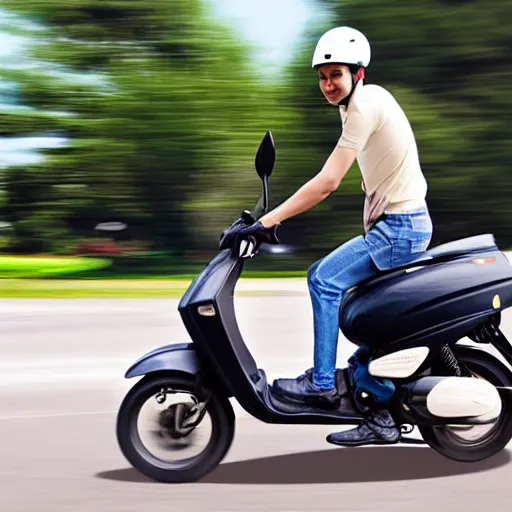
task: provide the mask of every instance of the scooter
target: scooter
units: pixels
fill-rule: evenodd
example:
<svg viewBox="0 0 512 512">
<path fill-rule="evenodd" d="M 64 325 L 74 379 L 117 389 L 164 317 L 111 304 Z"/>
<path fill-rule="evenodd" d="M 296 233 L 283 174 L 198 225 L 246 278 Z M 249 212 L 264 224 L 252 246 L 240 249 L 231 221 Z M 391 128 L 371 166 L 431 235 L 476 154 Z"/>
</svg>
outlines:
<svg viewBox="0 0 512 512">
<path fill-rule="evenodd" d="M 512 347 L 500 330 L 501 311 L 512 305 L 512 265 L 496 245 L 493 235 L 487 234 L 454 241 L 423 252 L 405 265 L 385 271 L 347 291 L 340 306 L 340 330 L 346 338 L 369 353 L 368 373 L 375 379 L 389 379 L 396 388 L 386 407 L 405 433 L 416 427 L 427 444 L 445 457 L 459 461 L 474 462 L 490 457 L 504 448 L 512 437 L 512 371 Z M 248 414 L 265 423 L 351 425 L 359 424 L 373 405 L 370 393 L 356 387 L 349 368 L 338 369 L 336 380 L 341 399 L 340 405 L 331 409 L 284 401 L 274 392 L 263 369 L 259 368 L 243 340 L 236 321 L 233 296 L 246 259 L 254 257 L 259 251 L 258 241 L 228 236 L 242 223 L 253 223 L 268 210 L 268 181 L 275 162 L 275 147 L 270 130 L 260 142 L 254 165 L 264 187 L 253 212 L 246 211 L 224 234 L 219 252 L 191 284 L 180 301 L 178 311 L 193 342 L 168 344 L 143 355 L 126 371 L 125 378 L 141 377 L 122 400 L 117 418 L 117 438 L 121 451 L 134 468 L 151 479 L 161 482 L 188 482 L 198 480 L 210 472 L 223 460 L 234 438 L 236 416 L 229 398 L 234 398 Z M 508 365 L 477 344 L 495 347 Z M 476 344 L 469 346 L 458 343 L 467 336 Z"/>
</svg>

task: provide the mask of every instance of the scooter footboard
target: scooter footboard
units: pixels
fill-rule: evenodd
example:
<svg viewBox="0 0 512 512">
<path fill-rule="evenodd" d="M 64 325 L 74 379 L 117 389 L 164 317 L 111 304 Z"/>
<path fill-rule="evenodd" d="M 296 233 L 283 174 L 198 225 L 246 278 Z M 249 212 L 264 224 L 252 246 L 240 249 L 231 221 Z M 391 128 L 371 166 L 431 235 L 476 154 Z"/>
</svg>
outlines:
<svg viewBox="0 0 512 512">
<path fill-rule="evenodd" d="M 200 365 L 198 357 L 192 343 L 178 343 L 160 347 L 146 354 L 140 358 L 133 364 L 130 367 L 125 374 L 125 378 L 130 378 L 147 374 L 152 372 L 169 370 L 180 371 L 190 374 L 195 375 L 199 373 Z"/>
<path fill-rule="evenodd" d="M 413 423 L 423 425 L 436 425 L 457 424 L 474 425 L 490 423 L 497 419 L 501 413 L 502 402 L 498 389 L 493 385 L 485 380 L 466 377 L 425 377 L 401 387 L 403 408 Z"/>
</svg>

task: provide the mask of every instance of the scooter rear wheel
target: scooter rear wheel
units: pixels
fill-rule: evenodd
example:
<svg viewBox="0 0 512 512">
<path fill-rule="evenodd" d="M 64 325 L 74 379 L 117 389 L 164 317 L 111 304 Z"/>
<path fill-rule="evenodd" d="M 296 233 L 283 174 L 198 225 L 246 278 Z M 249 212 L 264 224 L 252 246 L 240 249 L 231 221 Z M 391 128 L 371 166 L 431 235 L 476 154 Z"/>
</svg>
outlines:
<svg viewBox="0 0 512 512">
<path fill-rule="evenodd" d="M 235 430 L 235 416 L 231 404 L 227 398 L 211 393 L 206 397 L 196 396 L 196 382 L 193 376 L 170 373 L 149 375 L 140 380 L 125 396 L 118 413 L 116 430 L 118 443 L 123 454 L 136 470 L 153 480 L 166 483 L 190 482 L 198 480 L 213 470 L 226 455 L 232 443 Z M 198 453 L 176 460 L 169 460 L 166 455 L 180 456 L 190 449 L 197 452 L 198 431 L 207 422 L 209 426 L 209 436 L 205 447 Z M 153 414 L 151 408 L 158 409 Z"/>
<path fill-rule="evenodd" d="M 509 391 L 501 392 L 502 408 L 500 415 L 496 421 L 490 425 L 466 427 L 461 428 L 452 426 L 418 426 L 420 433 L 427 444 L 445 457 L 462 462 L 476 462 L 491 457 L 503 449 L 508 443 L 512 437 L 512 395 Z M 485 352 L 455 347 L 454 352 L 458 361 L 465 364 L 475 377 L 484 379 L 497 386 L 511 386 L 510 373 L 506 367 L 498 360 Z"/>
</svg>

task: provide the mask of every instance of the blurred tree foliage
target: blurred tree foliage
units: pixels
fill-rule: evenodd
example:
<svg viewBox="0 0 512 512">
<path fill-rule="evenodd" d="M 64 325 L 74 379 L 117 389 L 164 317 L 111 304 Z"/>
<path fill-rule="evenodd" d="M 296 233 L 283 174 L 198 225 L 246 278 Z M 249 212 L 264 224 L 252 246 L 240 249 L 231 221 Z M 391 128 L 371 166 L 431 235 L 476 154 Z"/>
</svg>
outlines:
<svg viewBox="0 0 512 512">
<path fill-rule="evenodd" d="M 66 252 L 80 240 L 92 236 L 95 223 L 116 219 L 128 223 L 130 237 L 181 256 L 189 251 L 214 251 L 219 232 L 245 207 L 250 207 L 260 191 L 252 160 L 261 136 L 269 127 L 273 131 L 278 152 L 275 170 L 270 182 L 272 205 L 279 203 L 320 170 L 340 135 L 340 113 L 324 101 L 309 62 L 319 34 L 335 25 L 348 24 L 366 32 L 374 49 L 367 82 L 381 84 L 393 93 L 408 115 L 417 137 L 421 161 L 430 187 L 428 199 L 435 223 L 434 243 L 485 232 L 496 233 L 500 247 L 510 247 L 511 181 L 509 175 L 512 95 L 507 91 L 512 76 L 511 35 L 504 21 L 512 15 L 510 2 L 494 0 L 388 0 L 317 0 L 318 7 L 331 14 L 323 26 L 310 27 L 292 62 L 268 80 L 250 59 L 250 47 L 212 17 L 202 0 L 23 0 L 3 0 L 4 6 L 42 24 L 40 31 L 30 33 L 33 57 L 46 64 L 33 69 L 1 70 L 0 77 L 19 83 L 21 101 L 35 109 L 2 116 L 1 136 L 42 133 L 68 137 L 69 147 L 47 152 L 48 158 L 38 165 L 8 168 L 2 181 L 4 193 L 0 202 L 0 220 L 13 222 L 15 228 L 9 250 L 31 252 Z M 349 172 L 338 191 L 312 211 L 286 222 L 282 230 L 282 239 L 303 248 L 296 263 L 300 268 L 360 232 L 363 197 L 356 167 Z M 260 264 L 275 265 L 275 261 L 265 257 Z"/>
</svg>

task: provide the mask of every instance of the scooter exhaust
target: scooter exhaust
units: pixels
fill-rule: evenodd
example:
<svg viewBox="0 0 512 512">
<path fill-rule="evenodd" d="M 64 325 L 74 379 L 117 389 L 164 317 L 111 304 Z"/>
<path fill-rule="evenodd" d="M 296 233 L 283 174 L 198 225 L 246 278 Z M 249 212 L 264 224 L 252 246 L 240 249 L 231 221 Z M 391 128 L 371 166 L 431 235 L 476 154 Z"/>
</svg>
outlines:
<svg viewBox="0 0 512 512">
<path fill-rule="evenodd" d="M 427 425 L 477 425 L 491 423 L 499 417 L 502 407 L 502 402 L 498 389 L 490 383 L 481 379 L 466 377 L 424 377 L 416 381 L 402 386 L 401 393 L 402 410 L 403 414 L 410 417 L 412 423 Z"/>
</svg>

